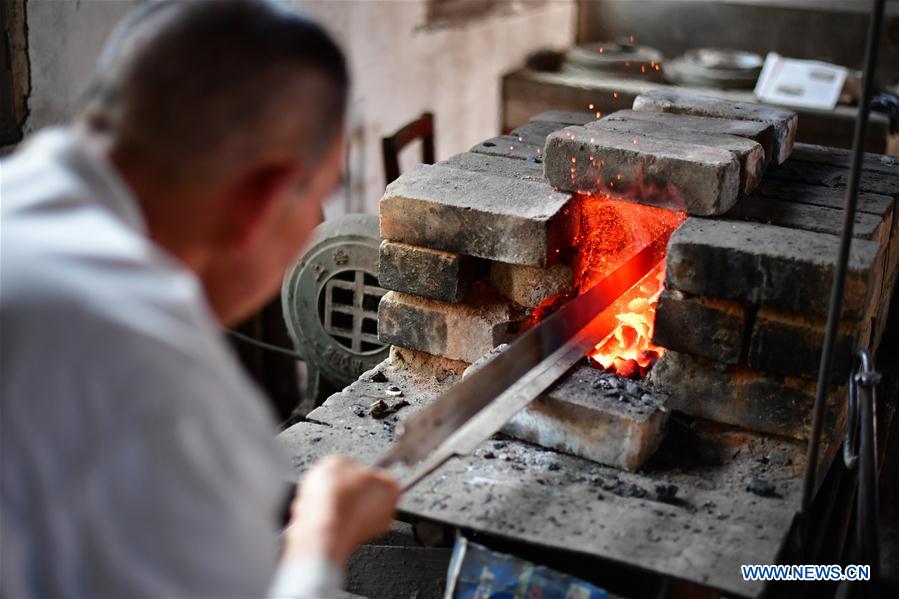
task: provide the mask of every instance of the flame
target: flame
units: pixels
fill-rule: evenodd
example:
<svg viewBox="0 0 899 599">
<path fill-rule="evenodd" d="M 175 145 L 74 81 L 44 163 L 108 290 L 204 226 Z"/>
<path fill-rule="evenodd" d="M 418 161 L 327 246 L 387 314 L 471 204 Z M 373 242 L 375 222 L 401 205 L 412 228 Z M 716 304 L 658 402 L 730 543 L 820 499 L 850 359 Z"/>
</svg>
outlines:
<svg viewBox="0 0 899 599">
<path fill-rule="evenodd" d="M 583 293 L 661 236 L 669 236 L 686 218 L 686 213 L 614 199 L 605 195 L 578 195 L 575 199 L 575 228 L 572 240 L 574 255 L 572 263 L 575 278 L 572 292 L 551 297 L 534 310 L 524 328 L 529 328 L 556 310 L 570 298 Z M 659 263 L 637 283 L 604 311 L 615 329 L 587 354 L 592 364 L 623 376 L 634 377 L 643 376 L 662 354 L 664 349 L 652 343 L 655 308 L 663 287 L 664 273 L 664 255 L 658 255 Z"/>
<path fill-rule="evenodd" d="M 632 298 L 626 296 L 633 295 L 633 291 L 625 296 L 624 301 L 616 302 L 611 308 L 618 323 L 613 332 L 595 346 L 588 356 L 591 362 L 606 370 L 613 371 L 620 375 L 634 378 L 644 376 L 656 361 L 664 352 L 664 348 L 653 344 L 652 339 L 656 304 L 661 293 L 664 279 L 664 271 L 661 263 L 635 287 L 637 296 Z"/>
<path fill-rule="evenodd" d="M 580 215 L 579 230 L 574 240 L 576 252 L 574 264 L 578 294 L 587 290 L 598 280 L 661 236 L 668 236 L 687 218 L 683 212 L 617 200 L 602 195 L 580 196 Z M 592 363 L 623 376 L 643 376 L 665 350 L 652 342 L 656 304 L 663 288 L 664 274 L 663 256 L 659 256 L 659 264 L 639 282 L 606 310 L 617 322 L 613 331 L 588 354 Z"/>
</svg>

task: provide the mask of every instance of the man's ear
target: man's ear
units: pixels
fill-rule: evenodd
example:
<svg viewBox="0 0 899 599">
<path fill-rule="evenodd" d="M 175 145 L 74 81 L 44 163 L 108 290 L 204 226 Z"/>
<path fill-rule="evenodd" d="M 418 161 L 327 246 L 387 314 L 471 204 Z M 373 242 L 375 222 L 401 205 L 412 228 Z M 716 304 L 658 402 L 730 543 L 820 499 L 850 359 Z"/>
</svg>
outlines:
<svg viewBox="0 0 899 599">
<path fill-rule="evenodd" d="M 224 236 L 229 245 L 244 247 L 250 244 L 260 231 L 269 213 L 290 188 L 298 183 L 302 168 L 298 162 L 278 162 L 261 165 L 247 172 L 232 184 L 226 194 L 227 215 Z"/>
</svg>

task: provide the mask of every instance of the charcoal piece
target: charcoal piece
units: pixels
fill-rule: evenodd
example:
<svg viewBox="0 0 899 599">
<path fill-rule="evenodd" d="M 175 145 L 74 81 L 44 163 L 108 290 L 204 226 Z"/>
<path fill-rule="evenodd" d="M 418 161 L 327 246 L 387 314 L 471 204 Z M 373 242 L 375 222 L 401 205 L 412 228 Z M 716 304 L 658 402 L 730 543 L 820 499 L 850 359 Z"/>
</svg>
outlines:
<svg viewBox="0 0 899 599">
<path fill-rule="evenodd" d="M 376 419 L 382 418 L 386 416 L 388 412 L 388 405 L 382 400 L 378 400 L 369 405 L 369 412 L 372 417 Z"/>
<path fill-rule="evenodd" d="M 405 400 L 400 400 L 392 404 L 388 404 L 383 400 L 376 400 L 370 407 L 370 414 L 373 419 L 383 419 L 392 414 L 393 414 L 402 408 L 410 404 Z"/>
<path fill-rule="evenodd" d="M 764 497 L 780 497 L 776 490 L 776 486 L 771 482 L 761 478 L 753 477 L 745 489 L 754 494 Z"/>
<path fill-rule="evenodd" d="M 679 490 L 678 486 L 673 484 L 664 484 L 655 486 L 655 497 L 657 501 L 665 503 L 676 504 L 680 501 L 676 497 Z"/>
<path fill-rule="evenodd" d="M 371 376 L 369 380 L 374 383 L 384 383 L 388 382 L 388 378 L 386 376 L 382 371 L 378 370 Z"/>
</svg>

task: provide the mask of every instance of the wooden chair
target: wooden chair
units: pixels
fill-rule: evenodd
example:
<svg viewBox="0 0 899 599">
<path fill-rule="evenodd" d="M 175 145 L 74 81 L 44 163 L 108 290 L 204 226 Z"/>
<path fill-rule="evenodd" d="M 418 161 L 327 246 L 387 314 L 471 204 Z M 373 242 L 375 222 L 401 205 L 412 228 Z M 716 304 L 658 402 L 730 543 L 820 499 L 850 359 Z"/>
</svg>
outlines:
<svg viewBox="0 0 899 599">
<path fill-rule="evenodd" d="M 410 143 L 418 139 L 422 140 L 422 163 L 431 164 L 435 163 L 434 138 L 434 117 L 432 113 L 426 111 L 417 119 L 404 126 L 391 136 L 382 138 L 382 146 L 385 176 L 385 184 L 389 184 L 398 178 L 400 174 L 399 161 L 399 152 Z"/>
</svg>

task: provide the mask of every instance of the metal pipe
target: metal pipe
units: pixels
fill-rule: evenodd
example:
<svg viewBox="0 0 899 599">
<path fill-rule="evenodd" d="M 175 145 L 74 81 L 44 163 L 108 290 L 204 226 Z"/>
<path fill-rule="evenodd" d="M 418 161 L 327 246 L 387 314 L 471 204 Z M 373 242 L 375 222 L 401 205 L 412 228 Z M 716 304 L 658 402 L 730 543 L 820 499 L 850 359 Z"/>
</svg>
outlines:
<svg viewBox="0 0 899 599">
<path fill-rule="evenodd" d="M 840 317 L 850 248 L 853 235 L 853 231 L 870 106 L 873 94 L 873 78 L 878 55 L 880 33 L 886 0 L 873 0 L 868 32 L 861 94 L 854 134 L 851 169 L 847 188 L 839 252 L 831 292 L 825 336 L 819 368 L 810 437 L 807 451 L 801 510 L 804 544 L 808 540 L 810 507 L 816 491 L 816 478 L 822 428 L 836 335 Z"/>
</svg>

